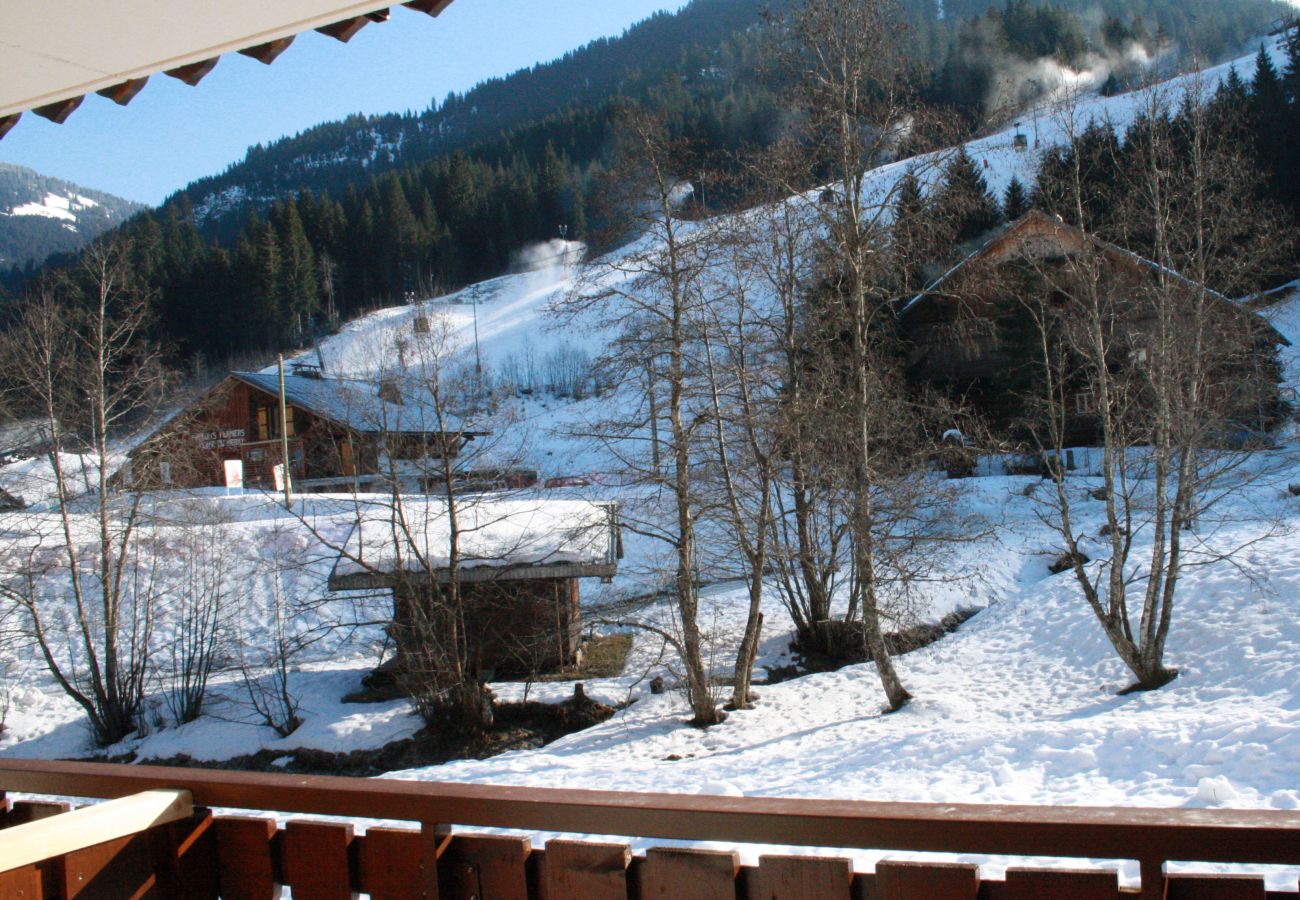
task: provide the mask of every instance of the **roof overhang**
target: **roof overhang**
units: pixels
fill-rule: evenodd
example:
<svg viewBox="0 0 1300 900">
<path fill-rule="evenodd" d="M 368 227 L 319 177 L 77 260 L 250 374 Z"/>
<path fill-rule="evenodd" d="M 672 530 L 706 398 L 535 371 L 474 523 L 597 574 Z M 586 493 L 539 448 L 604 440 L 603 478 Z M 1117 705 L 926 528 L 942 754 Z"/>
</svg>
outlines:
<svg viewBox="0 0 1300 900">
<path fill-rule="evenodd" d="M 6 12 L 0 38 L 0 137 L 28 110 L 57 122 L 65 120 L 88 93 L 99 93 L 125 106 L 151 76 L 162 72 L 193 85 L 206 75 L 224 53 L 239 52 L 269 64 L 299 34 L 313 29 L 345 42 L 369 22 L 387 20 L 392 0 L 94 0 L 42 0 L 38 3 L 14 3 Z M 452 0 L 411 0 L 401 5 L 437 16 Z"/>
<path fill-rule="evenodd" d="M 509 566 L 474 566 L 461 568 L 456 579 L 460 583 L 476 583 L 505 581 L 582 578 L 592 577 L 611 578 L 617 574 L 617 561 L 594 563 L 564 563 Z M 329 589 L 335 591 L 373 589 L 390 589 L 400 586 L 415 587 L 428 586 L 432 583 L 445 584 L 450 583 L 450 570 L 444 568 L 431 573 L 415 572 L 394 573 L 356 572 L 345 574 L 331 573 L 328 583 Z"/>
</svg>

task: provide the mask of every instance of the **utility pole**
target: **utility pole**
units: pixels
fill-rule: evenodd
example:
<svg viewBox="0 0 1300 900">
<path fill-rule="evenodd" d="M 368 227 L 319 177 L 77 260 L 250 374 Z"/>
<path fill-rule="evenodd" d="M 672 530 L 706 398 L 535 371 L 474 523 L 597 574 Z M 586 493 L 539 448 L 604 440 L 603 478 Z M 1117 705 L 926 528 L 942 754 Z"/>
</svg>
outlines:
<svg viewBox="0 0 1300 900">
<path fill-rule="evenodd" d="M 288 435 L 288 423 L 283 354 L 278 354 L 278 368 L 282 465 L 284 500 L 286 511 L 292 511 L 292 495 Z"/>
</svg>

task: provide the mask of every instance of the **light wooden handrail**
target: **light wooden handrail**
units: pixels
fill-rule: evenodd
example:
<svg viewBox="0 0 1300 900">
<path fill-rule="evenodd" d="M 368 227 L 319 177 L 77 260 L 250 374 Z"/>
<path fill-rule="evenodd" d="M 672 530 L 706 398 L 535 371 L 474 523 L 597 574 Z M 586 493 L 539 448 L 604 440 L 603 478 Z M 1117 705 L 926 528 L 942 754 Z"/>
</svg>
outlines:
<svg viewBox="0 0 1300 900">
<path fill-rule="evenodd" d="M 143 792 L 4 829 L 0 846 L 0 872 L 8 871 L 145 831 L 153 827 L 185 819 L 194 814 L 190 791 L 162 789 Z"/>
</svg>

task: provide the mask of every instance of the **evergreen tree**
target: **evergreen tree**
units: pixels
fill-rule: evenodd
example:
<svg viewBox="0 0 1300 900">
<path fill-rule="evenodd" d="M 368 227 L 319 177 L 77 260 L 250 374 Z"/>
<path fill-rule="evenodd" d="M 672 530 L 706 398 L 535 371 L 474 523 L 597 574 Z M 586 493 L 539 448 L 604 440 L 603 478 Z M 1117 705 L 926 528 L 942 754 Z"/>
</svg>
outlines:
<svg viewBox="0 0 1300 900">
<path fill-rule="evenodd" d="M 1009 221 L 1017 221 L 1028 212 L 1030 207 L 1029 197 L 1023 185 L 1017 177 L 1013 175 L 1006 192 L 1003 204 L 1004 217 Z"/>
<path fill-rule="evenodd" d="M 893 248 L 895 257 L 895 268 L 899 282 L 899 291 L 904 298 L 911 297 L 924 288 L 926 267 L 937 256 L 936 224 L 934 215 L 925 197 L 919 180 L 910 168 L 900 182 L 894 212 Z"/>
<path fill-rule="evenodd" d="M 937 198 L 938 215 L 941 222 L 945 223 L 954 242 L 960 244 L 982 235 L 1002 222 L 1002 212 L 977 164 L 963 145 L 945 168 L 943 179 Z"/>
</svg>

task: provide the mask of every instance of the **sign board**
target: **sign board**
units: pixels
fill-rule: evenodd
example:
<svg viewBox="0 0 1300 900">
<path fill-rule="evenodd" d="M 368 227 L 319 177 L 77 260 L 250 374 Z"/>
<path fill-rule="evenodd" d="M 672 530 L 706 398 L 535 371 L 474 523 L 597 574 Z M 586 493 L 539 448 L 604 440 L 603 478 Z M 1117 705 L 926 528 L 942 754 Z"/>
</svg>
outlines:
<svg viewBox="0 0 1300 900">
<path fill-rule="evenodd" d="M 244 485 L 244 473 L 242 460 L 224 460 L 225 484 L 227 488 L 236 489 L 242 489 Z"/>
<path fill-rule="evenodd" d="M 273 468 L 273 473 L 275 488 L 276 492 L 283 492 L 286 487 L 286 482 L 287 474 L 283 464 L 275 464 Z"/>
</svg>

